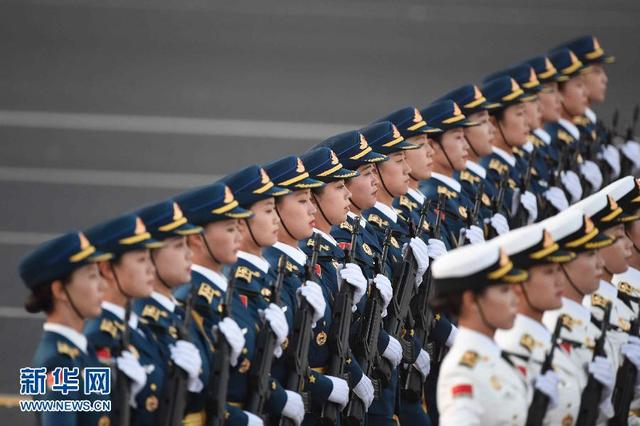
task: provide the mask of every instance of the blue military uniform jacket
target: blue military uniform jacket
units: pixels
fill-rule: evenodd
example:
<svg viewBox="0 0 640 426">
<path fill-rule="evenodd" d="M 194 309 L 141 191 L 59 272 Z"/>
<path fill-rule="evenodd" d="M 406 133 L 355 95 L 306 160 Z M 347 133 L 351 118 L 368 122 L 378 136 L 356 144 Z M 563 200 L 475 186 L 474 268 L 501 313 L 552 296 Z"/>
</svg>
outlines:
<svg viewBox="0 0 640 426">
<path fill-rule="evenodd" d="M 86 396 L 83 391 L 82 371 L 88 367 L 99 367 L 103 366 L 98 360 L 92 347 L 88 343 L 84 349 L 78 340 L 82 340 L 83 336 L 68 327 L 57 324 L 46 323 L 45 328 L 35 353 L 32 363 L 32 367 L 46 367 L 48 378 L 56 367 L 79 368 L 79 392 L 70 392 L 66 395 L 51 390 L 48 382 L 45 394 L 34 396 L 34 400 L 103 400 L 108 401 L 109 396 L 95 393 Z M 37 414 L 39 424 L 46 426 L 107 426 L 111 423 L 107 412 L 79 411 L 77 412 L 46 412 Z M 47 330 L 49 326 L 66 329 L 61 332 Z M 66 337 L 78 334 L 78 338 Z"/>
<path fill-rule="evenodd" d="M 503 213 L 507 213 L 507 219 L 509 219 L 512 209 L 513 198 L 515 189 L 521 187 L 521 171 L 517 164 L 516 158 L 512 153 L 508 153 L 498 148 L 494 147 L 491 155 L 483 158 L 480 163 L 487 171 L 487 176 L 499 189 L 500 181 L 505 172 L 508 178 L 502 205 Z"/>
<path fill-rule="evenodd" d="M 460 172 L 456 171 L 453 176 L 461 185 L 464 196 L 473 203 L 475 203 L 475 198 L 479 188 L 482 187 L 481 202 L 478 216 L 478 220 L 481 224 L 485 220 L 489 220 L 493 216 L 492 201 L 496 195 L 497 189 L 493 181 L 487 179 L 487 173 L 485 168 L 478 164 L 468 160 L 466 169 Z"/>
<path fill-rule="evenodd" d="M 147 380 L 145 386 L 136 396 L 137 409 L 132 409 L 132 425 L 149 425 L 157 422 L 156 415 L 163 389 L 166 368 L 168 361 L 169 353 L 159 343 L 146 324 L 132 312 L 129 326 L 125 325 L 123 317 L 116 312 L 112 305 L 103 301 L 103 308 L 100 316 L 89 321 L 85 327 L 85 334 L 96 348 L 99 360 L 106 363 L 111 363 L 115 354 L 120 350 L 122 334 L 126 326 L 130 328 L 129 332 L 130 344 L 129 350 L 137 357 L 140 364 L 147 372 Z"/>
</svg>

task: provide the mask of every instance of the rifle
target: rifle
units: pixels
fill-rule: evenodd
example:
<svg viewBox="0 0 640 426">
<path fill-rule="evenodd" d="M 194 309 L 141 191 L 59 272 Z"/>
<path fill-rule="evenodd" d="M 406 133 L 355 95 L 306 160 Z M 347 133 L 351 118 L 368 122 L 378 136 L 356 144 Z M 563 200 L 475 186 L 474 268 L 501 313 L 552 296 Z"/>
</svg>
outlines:
<svg viewBox="0 0 640 426">
<path fill-rule="evenodd" d="M 581 404 L 576 424 L 587 426 L 595 426 L 599 412 L 599 406 L 603 389 L 603 385 L 596 380 L 592 375 L 590 375 L 586 386 L 582 393 Z M 610 302 L 603 302 L 605 311 L 603 319 L 600 328 L 601 333 L 594 348 L 593 359 L 597 356 L 606 356 L 604 346 L 609 325 L 612 306 Z"/>
<path fill-rule="evenodd" d="M 536 389 L 534 393 L 532 401 L 528 411 L 526 426 L 541 426 L 548 409 L 549 402 L 549 397 L 538 389 Z M 560 315 L 556 323 L 552 338 L 552 344 L 550 350 L 545 359 L 541 368 L 540 375 L 544 374 L 548 371 L 552 369 L 553 356 L 559 340 L 561 331 L 564 327 L 570 329 L 571 319 L 565 315 Z"/>
<path fill-rule="evenodd" d="M 334 309 L 330 336 L 331 354 L 327 371 L 328 375 L 336 377 L 343 377 L 345 374 L 345 368 L 349 355 L 350 350 L 349 343 L 349 335 L 353 314 L 352 310 L 354 294 L 354 290 L 346 281 L 342 280 L 341 284 L 334 303 Z M 357 246 L 357 237 L 360 231 L 360 221 L 358 216 L 352 227 L 350 245 L 348 249 L 345 248 L 345 257 L 344 261 L 345 265 L 351 262 L 355 259 L 355 250 Z M 321 417 L 323 423 L 332 425 L 337 423 L 340 412 L 339 405 L 327 401 L 323 406 Z M 361 423 L 358 419 L 346 417 L 345 423 L 357 425 Z"/>
<path fill-rule="evenodd" d="M 227 399 L 227 394 L 230 371 L 230 347 L 223 333 L 219 329 L 212 331 L 216 338 L 216 350 L 213 356 L 211 372 L 209 377 L 208 388 L 206 399 L 206 426 L 220 426 L 224 425 L 225 419 L 225 406 Z M 232 303 L 236 280 L 235 268 L 231 273 L 224 299 L 220 307 L 222 317 L 231 317 L 232 313 Z"/>
<path fill-rule="evenodd" d="M 498 190 L 495 198 L 492 204 L 492 214 L 494 215 L 498 213 L 505 215 L 505 217 L 509 217 L 510 215 L 506 214 L 503 204 L 509 177 L 508 173 L 504 172 L 500 176 L 500 180 L 498 186 Z M 489 239 L 493 238 L 497 236 L 497 234 L 493 227 L 489 227 Z"/>
<path fill-rule="evenodd" d="M 474 199 L 474 203 L 472 212 L 468 215 L 467 220 L 467 228 L 473 225 L 477 225 L 478 221 L 478 217 L 480 209 L 482 202 L 482 196 L 484 192 L 484 182 L 485 181 L 481 180 L 477 187 Z M 458 240 L 457 247 L 461 247 L 466 244 L 466 239 L 464 233 L 461 232 Z M 442 206 L 437 206 L 438 212 Z M 433 237 L 439 239 L 439 235 Z M 438 220 L 440 216 L 438 213 Z M 438 225 L 439 225 L 439 220 L 437 221 Z M 439 228 L 438 231 L 439 234 Z"/>
<path fill-rule="evenodd" d="M 270 374 L 274 358 L 274 352 L 277 342 L 276 337 L 266 320 L 256 339 L 255 354 L 253 363 L 249 372 L 249 393 L 247 401 L 246 410 L 260 416 L 263 414 L 265 404 L 269 398 L 270 394 L 270 388 L 269 384 Z M 286 272 L 286 259 L 285 255 L 281 255 L 278 260 L 277 275 L 275 281 L 272 285 L 271 300 L 275 305 L 280 305 L 280 295 Z"/>
<path fill-rule="evenodd" d="M 113 417 L 115 426 L 129 426 L 131 422 L 131 412 L 130 408 L 131 390 L 131 379 L 123 372 L 117 368 L 116 373 L 115 394 L 113 403 L 114 411 Z M 125 307 L 124 324 L 124 328 L 122 332 L 117 356 L 121 355 L 123 351 L 128 350 L 130 343 L 130 331 L 129 322 L 131 314 L 131 300 L 127 299 Z"/>
<path fill-rule="evenodd" d="M 405 255 L 399 268 L 396 268 L 393 281 L 395 291 L 388 308 L 388 315 L 385 320 L 385 330 L 391 335 L 397 337 L 403 348 L 403 359 L 406 362 L 413 358 L 411 343 L 400 337 L 403 325 L 409 313 L 410 304 L 415 286 L 415 277 L 417 264 L 413 252 L 407 244 Z M 423 228 L 428 208 L 428 203 L 424 203 L 421 209 L 419 222 L 417 228 L 412 226 L 410 237 L 419 237 L 422 233 Z"/>
<path fill-rule="evenodd" d="M 383 358 L 378 356 L 378 351 L 377 347 L 379 335 L 382 324 L 383 302 L 379 292 L 372 281 L 369 288 L 369 295 L 362 321 L 362 326 L 358 342 L 359 344 L 354 352 L 364 374 L 371 378 L 374 386 L 374 393 L 376 398 L 378 398 L 383 374 L 376 372 L 376 360 L 379 362 L 385 362 L 389 365 L 386 369 L 390 373 L 392 369 L 389 363 Z M 392 233 L 390 228 L 386 228 L 383 243 L 382 254 L 376 257 L 374 267 L 374 275 L 383 274 L 385 266 Z M 346 409 L 346 414 L 347 418 L 358 419 L 361 425 L 366 413 L 364 403 L 357 397 L 353 395 Z M 388 380 L 384 385 L 388 385 Z"/>
<path fill-rule="evenodd" d="M 287 364 L 289 373 L 286 379 L 285 388 L 294 392 L 301 393 L 305 402 L 305 407 L 308 407 L 308 402 L 306 396 L 302 391 L 309 368 L 309 351 L 312 334 L 312 321 L 313 309 L 304 298 L 301 297 L 299 306 L 295 315 L 292 333 L 292 341 L 287 352 Z M 318 278 L 315 272 L 315 265 L 317 264 L 320 245 L 320 233 L 315 233 L 313 237 L 313 249 L 312 254 L 308 262 L 305 266 L 305 280 L 317 282 Z M 290 418 L 282 417 L 280 421 L 280 426 L 293 426 L 294 422 Z"/>
<path fill-rule="evenodd" d="M 613 418 L 609 420 L 608 424 L 612 426 L 627 424 L 631 403 L 634 397 L 634 390 L 638 371 L 634 364 L 626 357 L 618 370 L 616 378 L 616 383 L 613 391 L 612 400 L 615 414 Z M 640 331 L 640 314 L 634 320 L 629 331 L 629 335 L 634 336 L 638 336 Z"/>
<path fill-rule="evenodd" d="M 188 373 L 174 363 L 170 363 L 160 405 L 160 411 L 157 418 L 159 421 L 160 426 L 181 426 L 185 412 L 188 398 Z M 191 313 L 196 296 L 197 287 L 192 284 L 185 307 L 185 315 L 183 321 L 177 328 L 178 338 L 182 340 L 191 341 L 189 330 L 192 318 Z"/>
<path fill-rule="evenodd" d="M 414 335 L 422 344 L 424 348 L 427 343 L 432 326 L 432 322 L 434 318 L 433 313 L 429 306 L 429 301 L 431 297 L 432 280 L 431 267 L 426 271 L 422 284 L 418 290 L 418 294 L 413 300 L 411 310 L 415 319 Z M 401 391 L 403 395 L 407 400 L 415 402 L 421 399 L 423 385 L 424 381 L 420 372 L 411 364 L 404 374 Z M 433 233 L 433 238 L 440 239 L 441 217 L 441 212 L 444 207 L 445 200 L 445 194 L 440 194 L 436 206 L 437 215 L 434 226 Z M 482 199 L 476 196 L 476 202 Z M 474 209 L 479 208 L 479 204 Z M 474 214 L 477 216 L 477 210 Z"/>
<path fill-rule="evenodd" d="M 535 153 L 535 149 L 528 153 L 527 165 L 527 169 L 523 178 L 522 184 L 520 188 L 520 194 L 524 194 L 527 190 L 528 192 L 530 186 L 532 173 L 532 167 Z M 528 213 L 522 205 L 518 204 L 518 209 L 515 214 L 514 221 L 515 227 L 521 227 L 526 225 L 528 220 Z"/>
</svg>

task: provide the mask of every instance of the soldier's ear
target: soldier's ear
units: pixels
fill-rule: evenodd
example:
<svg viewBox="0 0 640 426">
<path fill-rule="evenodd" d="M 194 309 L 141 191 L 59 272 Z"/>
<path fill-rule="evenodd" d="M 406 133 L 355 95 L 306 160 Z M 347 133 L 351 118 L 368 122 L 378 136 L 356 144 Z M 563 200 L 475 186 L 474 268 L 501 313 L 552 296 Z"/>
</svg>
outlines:
<svg viewBox="0 0 640 426">
<path fill-rule="evenodd" d="M 112 267 L 111 269 L 110 261 L 100 261 L 102 262 L 98 262 L 98 267 L 100 274 L 104 279 L 108 280 L 112 280 L 114 279 L 113 274 Z"/>
<path fill-rule="evenodd" d="M 64 285 L 62 281 L 58 279 L 59 280 L 54 280 L 51 284 L 51 293 L 53 301 L 53 305 L 55 306 L 57 302 L 67 302 L 68 298 L 66 293 L 63 288 Z"/>
</svg>

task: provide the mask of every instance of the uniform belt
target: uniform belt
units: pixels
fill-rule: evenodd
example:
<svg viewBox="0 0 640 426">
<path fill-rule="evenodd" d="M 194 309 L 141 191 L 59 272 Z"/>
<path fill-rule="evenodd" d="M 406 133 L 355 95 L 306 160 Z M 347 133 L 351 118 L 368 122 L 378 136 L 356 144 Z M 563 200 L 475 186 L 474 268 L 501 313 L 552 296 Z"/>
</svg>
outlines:
<svg viewBox="0 0 640 426">
<path fill-rule="evenodd" d="M 228 404 L 234 407 L 242 409 L 244 408 L 244 403 L 238 402 L 227 401 Z"/>
<path fill-rule="evenodd" d="M 327 367 L 311 367 L 311 370 L 321 374 L 325 374 L 327 370 Z"/>
<path fill-rule="evenodd" d="M 183 419 L 182 426 L 205 426 L 206 417 L 205 410 L 201 411 L 187 414 Z"/>
</svg>

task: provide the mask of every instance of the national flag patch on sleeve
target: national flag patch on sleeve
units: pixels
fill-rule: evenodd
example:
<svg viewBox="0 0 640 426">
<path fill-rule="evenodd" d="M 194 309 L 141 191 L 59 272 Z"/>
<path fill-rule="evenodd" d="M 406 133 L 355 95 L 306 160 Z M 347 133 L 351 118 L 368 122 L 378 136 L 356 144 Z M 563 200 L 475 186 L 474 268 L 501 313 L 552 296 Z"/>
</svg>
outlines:
<svg viewBox="0 0 640 426">
<path fill-rule="evenodd" d="M 452 387 L 452 391 L 451 389 L 453 399 L 454 398 L 463 397 L 472 397 L 473 395 L 473 386 L 470 384 L 460 384 Z"/>
</svg>

